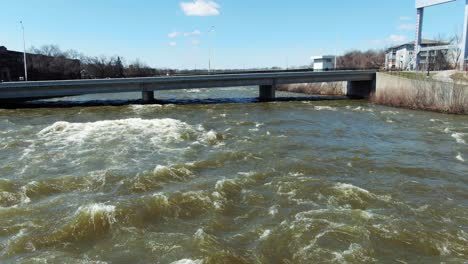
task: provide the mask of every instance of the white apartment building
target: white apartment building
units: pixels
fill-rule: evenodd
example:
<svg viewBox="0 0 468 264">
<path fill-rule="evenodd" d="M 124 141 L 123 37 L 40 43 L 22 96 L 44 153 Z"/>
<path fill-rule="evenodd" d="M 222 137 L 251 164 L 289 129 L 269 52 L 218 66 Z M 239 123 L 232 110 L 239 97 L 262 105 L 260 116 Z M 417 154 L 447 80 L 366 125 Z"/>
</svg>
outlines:
<svg viewBox="0 0 468 264">
<path fill-rule="evenodd" d="M 415 42 L 409 42 L 401 45 L 391 47 L 387 49 L 385 59 L 385 68 L 388 70 L 416 70 L 415 53 Z M 422 42 L 421 47 L 428 47 L 448 45 L 448 43 L 431 40 L 424 39 Z M 427 63 L 429 52 L 420 52 L 420 62 L 423 69 Z M 431 51 L 431 56 L 435 56 L 437 51 Z M 447 52 L 449 50 L 444 50 Z"/>
</svg>

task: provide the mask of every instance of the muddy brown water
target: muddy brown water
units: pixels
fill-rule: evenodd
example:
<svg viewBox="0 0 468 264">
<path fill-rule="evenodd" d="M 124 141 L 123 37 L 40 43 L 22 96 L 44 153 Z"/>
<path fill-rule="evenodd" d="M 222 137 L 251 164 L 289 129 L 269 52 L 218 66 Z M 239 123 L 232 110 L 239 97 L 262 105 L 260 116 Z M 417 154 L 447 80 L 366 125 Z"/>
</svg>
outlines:
<svg viewBox="0 0 468 264">
<path fill-rule="evenodd" d="M 317 263 L 462 263 L 468 260 L 468 117 L 375 106 L 365 101 L 295 101 L 291 102 L 253 103 L 134 105 L 88 107 L 13 109 L 0 109 L 0 263 Z M 195 99 L 199 98 L 254 97 L 257 91 L 249 88 L 218 90 L 205 89 L 159 93 L 160 98 Z M 136 99 L 139 94 L 125 94 L 112 99 Z M 95 100 L 103 95 L 72 98 L 67 100 Z"/>
</svg>

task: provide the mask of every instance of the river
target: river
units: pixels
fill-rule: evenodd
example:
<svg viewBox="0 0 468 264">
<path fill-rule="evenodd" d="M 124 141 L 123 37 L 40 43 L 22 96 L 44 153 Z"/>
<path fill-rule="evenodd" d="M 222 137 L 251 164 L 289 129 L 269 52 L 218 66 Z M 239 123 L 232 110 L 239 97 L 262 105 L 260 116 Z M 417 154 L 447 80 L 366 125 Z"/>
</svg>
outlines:
<svg viewBox="0 0 468 264">
<path fill-rule="evenodd" d="M 240 263 L 462 263 L 468 260 L 468 117 L 377 106 L 364 101 L 302 101 L 240 104 L 236 100 L 219 104 L 197 104 L 129 105 L 88 107 L 0 109 L 0 263 L 176 263 L 181 264 Z M 157 92 L 158 98 L 192 100 L 202 98 L 256 97 L 257 90 L 252 88 Z M 137 99 L 139 94 L 123 94 L 110 99 Z M 103 96 L 85 96 L 65 100 L 96 100 Z"/>
</svg>

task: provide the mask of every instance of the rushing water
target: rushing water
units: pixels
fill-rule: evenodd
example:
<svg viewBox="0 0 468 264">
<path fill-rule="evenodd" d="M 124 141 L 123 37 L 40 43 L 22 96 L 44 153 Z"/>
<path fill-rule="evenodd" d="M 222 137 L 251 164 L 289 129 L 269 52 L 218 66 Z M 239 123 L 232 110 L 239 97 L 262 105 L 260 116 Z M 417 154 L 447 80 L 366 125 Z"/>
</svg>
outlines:
<svg viewBox="0 0 468 264">
<path fill-rule="evenodd" d="M 468 260 L 468 117 L 374 106 L 364 101 L 298 101 L 290 102 L 232 104 L 145 105 L 56 108 L 0 109 L 0 262 L 5 263 L 287 263 L 462 263 Z M 159 93 L 159 98 L 254 97 L 257 90 L 240 88 L 229 90 L 197 90 Z M 79 98 L 94 99 L 100 96 Z"/>
</svg>

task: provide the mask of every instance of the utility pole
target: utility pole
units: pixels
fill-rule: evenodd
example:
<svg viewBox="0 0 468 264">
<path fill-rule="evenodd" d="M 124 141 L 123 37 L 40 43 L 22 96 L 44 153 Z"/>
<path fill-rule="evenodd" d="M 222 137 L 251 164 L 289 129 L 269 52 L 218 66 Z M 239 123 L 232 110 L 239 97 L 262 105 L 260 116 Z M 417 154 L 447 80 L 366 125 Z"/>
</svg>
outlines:
<svg viewBox="0 0 468 264">
<path fill-rule="evenodd" d="M 27 66 L 26 48 L 25 41 L 25 35 L 24 26 L 22 21 L 20 21 L 21 27 L 22 27 L 23 39 L 23 44 L 24 54 L 23 55 L 24 59 L 23 57 L 24 63 L 24 69 L 25 81 L 28 81 Z"/>
</svg>

